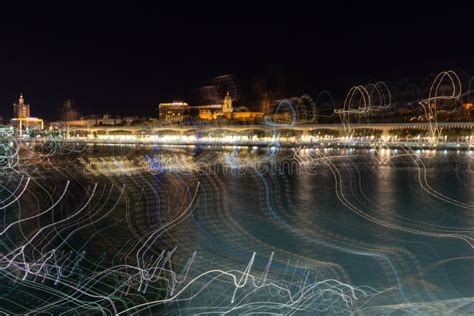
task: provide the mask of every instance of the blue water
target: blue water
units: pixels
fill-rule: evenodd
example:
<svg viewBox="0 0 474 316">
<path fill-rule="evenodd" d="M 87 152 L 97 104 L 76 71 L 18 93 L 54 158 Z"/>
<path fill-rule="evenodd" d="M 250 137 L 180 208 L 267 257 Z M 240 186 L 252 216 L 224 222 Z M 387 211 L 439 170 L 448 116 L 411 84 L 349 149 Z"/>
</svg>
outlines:
<svg viewBox="0 0 474 316">
<path fill-rule="evenodd" d="M 17 267 L 2 265 L 2 286 L 5 290 L 0 303 L 4 311 L 18 313 L 48 311 L 54 313 L 122 312 L 126 314 L 270 313 L 285 314 L 444 314 L 464 315 L 473 313 L 474 281 L 473 249 L 474 239 L 474 174 L 469 153 L 412 154 L 381 160 L 376 153 L 334 151 L 309 158 L 301 152 L 285 151 L 273 158 L 265 152 L 252 153 L 245 149 L 179 150 L 96 151 L 55 158 L 55 171 L 44 161 L 10 176 L 17 180 L 22 173 L 35 180 L 18 205 L 9 208 L 4 220 L 4 227 L 19 217 L 33 214 L 56 199 L 69 179 L 70 184 L 64 199 L 52 213 L 23 224 L 2 236 L 4 255 L 27 243 L 38 230 L 54 222 L 59 223 L 28 243 L 25 262 L 14 257 Z M 66 259 L 45 262 L 70 272 L 57 276 L 53 268 L 28 275 L 22 280 L 26 262 L 33 262 L 52 249 L 70 256 Z M 274 172 L 263 172 L 253 164 L 280 164 L 289 160 L 313 163 L 312 171 L 285 169 Z M 83 205 L 92 187 L 97 182 L 97 192 L 83 217 L 70 218 L 79 205 Z M 13 302 L 19 298 L 29 303 L 21 308 Z M 114 162 L 100 165 L 92 157 Z M 101 296 L 100 300 L 78 290 Z M 148 274 L 140 274 L 138 268 L 145 269 Z M 200 162 L 198 170 L 193 162 Z"/>
</svg>

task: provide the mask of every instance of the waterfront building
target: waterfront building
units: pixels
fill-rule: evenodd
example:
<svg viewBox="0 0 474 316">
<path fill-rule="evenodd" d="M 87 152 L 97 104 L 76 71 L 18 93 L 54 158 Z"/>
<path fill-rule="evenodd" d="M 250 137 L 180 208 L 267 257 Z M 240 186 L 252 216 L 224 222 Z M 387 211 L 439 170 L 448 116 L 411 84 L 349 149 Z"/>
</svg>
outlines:
<svg viewBox="0 0 474 316">
<path fill-rule="evenodd" d="M 21 92 L 18 102 L 19 103 L 14 103 L 13 108 L 14 106 L 14 117 L 19 119 L 22 118 L 26 118 L 30 117 L 30 108 L 29 104 L 26 104 L 23 96 Z"/>
<path fill-rule="evenodd" d="M 24 97 L 21 93 L 19 98 L 18 103 L 14 103 L 13 109 L 14 111 L 14 117 L 10 121 L 10 125 L 17 128 L 21 135 L 24 130 L 33 129 L 38 129 L 42 130 L 44 128 L 44 124 L 43 120 L 35 117 L 30 117 L 30 105 L 25 103 Z"/>
<path fill-rule="evenodd" d="M 193 111 L 197 110 L 198 112 L 198 118 L 201 120 L 214 120 L 219 118 L 222 117 L 222 111 L 223 105 L 221 104 L 213 104 L 209 105 L 204 105 L 193 107 Z"/>
<path fill-rule="evenodd" d="M 164 122 L 175 124 L 181 123 L 187 120 L 190 116 L 190 107 L 187 103 L 183 102 L 173 102 L 169 103 L 159 103 L 159 121 Z"/>
<path fill-rule="evenodd" d="M 468 103 L 464 103 L 463 106 L 464 109 L 470 111 L 474 109 L 474 103 L 472 102 L 466 102 Z"/>
<path fill-rule="evenodd" d="M 100 121 L 100 117 L 97 115 L 86 115 L 88 116 L 83 116 L 78 120 L 68 121 L 67 124 L 68 126 L 75 127 L 89 127 L 98 126 Z"/>
<path fill-rule="evenodd" d="M 91 115 L 83 116 L 78 120 L 70 121 L 66 122 L 67 126 L 74 127 L 86 127 L 109 126 L 130 126 L 147 125 L 151 125 L 156 124 L 156 120 L 148 117 L 130 116 L 123 117 L 116 115 L 105 114 L 103 115 Z"/>
<path fill-rule="evenodd" d="M 252 112 L 244 107 L 240 107 L 240 110 L 236 110 L 233 106 L 232 98 L 228 91 L 225 97 L 222 104 L 207 105 L 195 107 L 199 109 L 199 116 L 198 116 L 200 120 L 212 120 L 223 119 L 231 121 L 248 122 L 253 122 L 259 119 L 263 119 L 264 113 L 262 112 Z"/>
<path fill-rule="evenodd" d="M 232 102 L 232 98 L 229 93 L 228 91 L 226 95 L 224 98 L 222 109 L 222 112 L 225 113 L 232 113 L 233 111 Z"/>
<path fill-rule="evenodd" d="M 244 122 L 253 122 L 259 119 L 263 119 L 264 113 L 262 112 L 252 112 L 243 107 L 236 110 L 233 106 L 233 100 L 229 93 L 227 93 L 223 100 L 223 104 L 213 104 L 194 106 L 190 106 L 184 102 L 159 103 L 159 121 L 163 123 L 178 124 L 186 121 L 191 118 L 205 121 L 220 120 L 232 120 Z"/>
<path fill-rule="evenodd" d="M 264 113 L 262 112 L 242 111 L 237 111 L 232 113 L 231 118 L 233 120 L 244 122 L 253 122 L 264 118 Z"/>
<path fill-rule="evenodd" d="M 124 120 L 119 116 L 113 116 L 109 114 L 105 114 L 101 116 L 99 115 L 91 115 L 83 116 L 78 120 L 67 121 L 67 125 L 73 127 L 83 127 L 106 126 L 111 126 L 122 125 Z"/>
</svg>

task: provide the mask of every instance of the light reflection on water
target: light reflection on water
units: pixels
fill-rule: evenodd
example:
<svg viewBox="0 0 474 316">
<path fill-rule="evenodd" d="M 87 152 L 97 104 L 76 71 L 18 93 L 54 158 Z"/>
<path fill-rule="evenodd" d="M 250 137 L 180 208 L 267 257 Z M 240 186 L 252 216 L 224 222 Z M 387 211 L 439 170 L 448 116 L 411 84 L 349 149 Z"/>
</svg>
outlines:
<svg viewBox="0 0 474 316">
<path fill-rule="evenodd" d="M 85 200 L 83 188 L 97 182 L 101 191 L 94 203 L 100 221 L 74 234 L 68 241 L 67 250 L 86 251 L 88 259 L 83 271 L 111 269 L 121 264 L 142 265 L 159 256 L 163 249 L 173 251 L 174 267 L 166 266 L 171 270 L 183 269 L 191 257 L 195 256 L 189 277 L 196 277 L 212 269 L 244 271 L 256 252 L 251 271 L 257 275 L 264 273 L 271 257 L 269 275 L 295 292 L 313 282 L 334 279 L 354 287 L 367 287 L 366 297 L 347 305 L 332 295 L 330 305 L 324 302 L 324 296 L 312 296 L 298 303 L 295 311 L 281 290 L 269 289 L 254 292 L 254 298 L 238 294 L 240 307 L 230 299 L 235 288 L 228 281 L 219 283 L 197 279 L 182 301 L 174 299 L 166 303 L 155 303 L 154 308 L 139 312 L 193 313 L 211 311 L 256 312 L 251 305 L 276 299 L 279 307 L 262 304 L 258 312 L 322 312 L 346 314 L 356 311 L 367 314 L 387 313 L 397 309 L 411 313 L 428 313 L 435 311 L 464 313 L 473 309 L 465 305 L 474 294 L 473 254 L 469 242 L 473 235 L 473 175 L 470 158 L 454 153 L 447 155 L 440 153 L 424 161 L 425 169 L 421 169 L 412 157 L 393 158 L 382 162 L 366 151 L 311 153 L 305 151 L 283 150 L 272 156 L 263 149 L 190 149 L 156 148 L 129 152 L 101 151 L 55 161 L 57 171 L 44 166 L 35 174 L 42 183 L 33 188 L 22 208 L 28 213 L 47 199 L 45 193 L 62 186 L 67 179 L 72 179 L 71 190 L 61 208 L 66 213 Z M 129 308 L 135 304 L 157 300 L 156 292 L 167 298 L 166 287 L 149 285 L 156 297 L 130 298 Z M 307 162 L 310 156 L 314 163 L 310 168 L 293 169 L 292 161 Z M 25 225 L 23 230 L 30 231 L 48 223 L 47 217 L 34 225 Z M 146 244 L 145 240 L 173 221 L 159 237 Z M 8 238 L 21 240 L 20 231 L 14 231 Z M 143 244 L 147 245 L 140 257 L 135 254 Z M 107 293 L 98 283 L 90 288 Z M 5 298 L 2 304 L 18 312 Z M 194 208 L 188 217 L 186 207 L 192 204 Z M 426 176 L 429 188 L 419 179 Z M 12 221 L 13 215 L 8 215 L 4 222 Z M 32 291 L 31 287 L 25 287 L 25 295 Z M 67 215 L 58 213 L 57 220 Z M 441 199 L 437 192 L 448 198 Z M 9 284 L 10 289 L 19 285 Z"/>
</svg>

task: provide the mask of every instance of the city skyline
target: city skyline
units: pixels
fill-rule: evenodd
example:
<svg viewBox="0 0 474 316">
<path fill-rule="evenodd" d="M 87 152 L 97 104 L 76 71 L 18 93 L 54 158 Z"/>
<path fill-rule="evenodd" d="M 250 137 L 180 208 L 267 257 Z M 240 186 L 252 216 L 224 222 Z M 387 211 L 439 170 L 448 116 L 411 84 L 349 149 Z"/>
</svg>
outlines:
<svg viewBox="0 0 474 316">
<path fill-rule="evenodd" d="M 100 107 L 101 112 L 152 115 L 152 106 L 167 100 L 181 99 L 196 104 L 200 97 L 199 89 L 214 77 L 223 74 L 234 74 L 241 83 L 245 103 L 255 104 L 261 92 L 275 92 L 287 97 L 306 93 L 313 95 L 326 88 L 340 98 L 354 85 L 377 81 L 409 80 L 418 84 L 429 74 L 449 69 L 474 73 L 472 58 L 474 54 L 468 42 L 472 34 L 468 7 L 438 8 L 421 4 L 411 4 L 409 13 L 402 4 L 385 11 L 370 4 L 358 4 L 340 3 L 346 10 L 341 11 L 338 4 L 325 3 L 314 9 L 307 7 L 286 8 L 255 4 L 250 8 L 244 5 L 227 8 L 203 4 L 180 7 L 171 4 L 150 6 L 97 4 L 93 7 L 74 5 L 11 7 L 4 11 L 2 44 L 6 49 L 0 53 L 0 58 L 3 62 L 0 78 L 0 116 L 9 117 L 11 100 L 15 100 L 20 92 L 27 93 L 31 104 L 35 104 L 37 115 L 50 119 L 65 99 L 74 98 L 84 113 L 94 113 Z M 456 51 L 456 59 L 450 57 L 452 51 Z"/>
<path fill-rule="evenodd" d="M 463 108 L 470 113 L 474 99 L 474 76 L 470 76 L 464 72 L 457 73 L 451 70 L 429 75 L 421 87 L 406 81 L 391 82 L 379 81 L 352 86 L 343 96 L 336 96 L 331 91 L 323 90 L 314 95 L 305 93 L 300 96 L 283 95 L 280 91 L 280 98 L 276 98 L 274 93 L 271 99 L 266 92 L 261 94 L 258 99 L 252 103 L 244 103 L 247 99 L 241 89 L 237 78 L 232 75 L 226 75 L 218 76 L 208 81 L 208 85 L 201 87 L 200 96 L 197 103 L 189 103 L 182 99 L 161 100 L 159 104 L 154 104 L 146 107 L 145 113 L 135 107 L 126 111 L 120 110 L 105 111 L 100 107 L 95 107 L 95 112 L 85 112 L 83 107 L 77 104 L 74 97 L 65 99 L 55 107 L 54 111 L 46 114 L 46 120 L 51 122 L 60 121 L 68 121 L 105 115 L 112 118 L 131 117 L 149 118 L 162 120 L 160 110 L 161 104 L 176 105 L 184 104 L 191 109 L 203 109 L 207 107 L 223 106 L 228 97 L 234 105 L 234 109 L 228 110 L 221 109 L 225 112 L 259 111 L 263 114 L 270 114 L 274 112 L 280 103 L 293 102 L 300 103 L 299 99 L 303 98 L 310 103 L 311 109 L 318 111 L 318 115 L 324 116 L 337 114 L 345 109 L 347 100 L 354 97 L 354 92 L 361 88 L 368 92 L 373 103 L 389 101 L 390 105 L 386 109 L 391 111 L 380 112 L 379 110 L 369 112 L 365 114 L 376 115 L 382 115 L 396 119 L 401 115 L 416 114 L 423 110 L 423 105 L 434 85 L 441 77 L 441 93 L 448 95 L 458 89 L 462 90 L 461 94 L 446 104 L 437 104 L 445 110 L 447 106 L 453 110 Z M 18 101 L 14 102 L 10 112 L 2 119 L 22 117 L 38 116 L 38 107 L 34 106 L 33 115 L 30 115 L 30 104 L 25 103 L 24 94 L 20 93 Z M 455 78 L 455 83 L 450 81 Z"/>
<path fill-rule="evenodd" d="M 4 315 L 460 315 L 474 315 L 474 51 L 473 4 L 407 2 L 317 1 L 310 3 L 248 2 L 103 2 L 63 2 L 8 3 L 0 9 L 0 285 L 0 312 Z"/>
</svg>

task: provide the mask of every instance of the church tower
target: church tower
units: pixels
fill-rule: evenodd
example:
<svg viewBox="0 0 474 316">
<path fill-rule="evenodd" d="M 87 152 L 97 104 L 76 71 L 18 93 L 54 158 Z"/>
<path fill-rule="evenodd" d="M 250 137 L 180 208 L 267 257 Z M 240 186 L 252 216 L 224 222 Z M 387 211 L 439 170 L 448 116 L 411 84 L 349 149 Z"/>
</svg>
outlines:
<svg viewBox="0 0 474 316">
<path fill-rule="evenodd" d="M 232 103 L 232 99 L 229 93 L 228 91 L 224 99 L 222 110 L 223 113 L 231 113 L 233 110 Z"/>
</svg>

